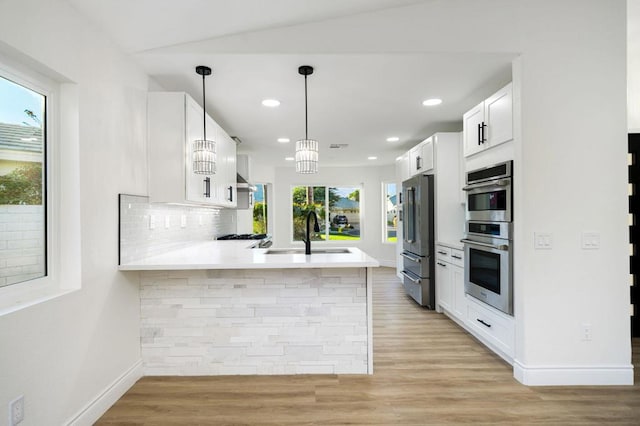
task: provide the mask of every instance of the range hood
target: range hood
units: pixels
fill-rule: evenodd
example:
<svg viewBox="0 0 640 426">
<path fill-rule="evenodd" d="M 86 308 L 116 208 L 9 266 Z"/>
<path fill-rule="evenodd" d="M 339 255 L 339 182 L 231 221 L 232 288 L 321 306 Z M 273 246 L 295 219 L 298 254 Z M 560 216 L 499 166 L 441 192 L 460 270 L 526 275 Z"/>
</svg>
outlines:
<svg viewBox="0 0 640 426">
<path fill-rule="evenodd" d="M 251 184 L 245 178 L 238 173 L 237 174 L 237 188 L 239 192 L 240 190 L 254 192 L 258 189 L 253 185 Z"/>
<path fill-rule="evenodd" d="M 249 209 L 253 208 L 253 194 L 258 188 L 250 183 L 250 160 L 248 155 L 240 154 L 237 157 L 237 202 L 237 209 Z"/>
</svg>

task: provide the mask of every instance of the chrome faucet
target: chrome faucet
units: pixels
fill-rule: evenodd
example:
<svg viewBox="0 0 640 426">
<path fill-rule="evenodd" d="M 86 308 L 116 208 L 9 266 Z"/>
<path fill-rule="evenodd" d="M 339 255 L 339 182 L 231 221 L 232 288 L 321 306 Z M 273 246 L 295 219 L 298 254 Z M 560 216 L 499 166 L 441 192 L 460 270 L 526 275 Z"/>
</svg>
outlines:
<svg viewBox="0 0 640 426">
<path fill-rule="evenodd" d="M 306 221 L 306 239 L 303 239 L 305 246 L 305 254 L 310 256 L 311 252 L 310 229 L 309 230 L 310 220 L 312 214 L 314 218 L 314 232 L 319 232 L 320 230 L 318 223 L 317 215 L 316 215 L 315 211 L 311 211 L 307 214 Z"/>
</svg>

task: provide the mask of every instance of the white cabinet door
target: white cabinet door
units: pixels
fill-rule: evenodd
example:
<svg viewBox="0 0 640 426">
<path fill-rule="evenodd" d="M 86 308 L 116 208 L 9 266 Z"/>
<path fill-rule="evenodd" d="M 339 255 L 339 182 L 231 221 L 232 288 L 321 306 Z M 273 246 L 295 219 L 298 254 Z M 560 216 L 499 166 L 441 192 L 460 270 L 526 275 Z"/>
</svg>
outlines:
<svg viewBox="0 0 640 426">
<path fill-rule="evenodd" d="M 436 259 L 436 289 L 437 305 L 450 312 L 452 310 L 453 294 L 452 277 L 451 272 L 452 266 L 449 264 L 439 259 Z"/>
<path fill-rule="evenodd" d="M 482 126 L 484 122 L 484 102 L 477 105 L 463 115 L 463 142 L 464 156 L 470 156 L 484 149 L 482 138 Z"/>
<path fill-rule="evenodd" d="M 495 146 L 513 139 L 512 100 L 512 84 L 510 83 L 490 97 L 484 103 L 484 111 L 486 128 L 485 129 L 485 138 L 489 147 Z"/>
<path fill-rule="evenodd" d="M 422 150 L 420 145 L 417 145 L 409 151 L 409 156 L 410 176 L 415 176 L 420 170 L 419 164 L 422 158 Z"/>
<path fill-rule="evenodd" d="M 451 272 L 452 279 L 453 297 L 453 315 L 462 321 L 464 321 L 465 314 L 466 310 L 466 299 L 464 287 L 464 269 L 461 267 L 453 266 Z"/>
<path fill-rule="evenodd" d="M 421 160 L 420 164 L 421 168 L 420 172 L 425 172 L 430 171 L 434 169 L 434 147 L 433 136 L 421 142 Z"/>
<path fill-rule="evenodd" d="M 236 164 L 235 153 L 236 155 L 235 143 L 222 128 L 217 127 L 217 151 L 218 171 L 215 176 L 218 193 L 218 203 L 227 207 L 235 207 L 237 204 L 236 173 Z"/>
<path fill-rule="evenodd" d="M 203 110 L 194 100 L 187 96 L 185 99 L 185 116 L 186 126 L 185 149 L 186 155 L 184 160 L 185 164 L 186 200 L 199 203 L 207 203 L 215 200 L 215 188 L 212 182 L 213 176 L 209 176 L 193 173 L 193 144 L 195 140 L 199 140 L 204 137 L 203 128 Z M 209 139 L 215 135 L 215 128 L 208 123 L 208 129 L 207 138 Z"/>
</svg>

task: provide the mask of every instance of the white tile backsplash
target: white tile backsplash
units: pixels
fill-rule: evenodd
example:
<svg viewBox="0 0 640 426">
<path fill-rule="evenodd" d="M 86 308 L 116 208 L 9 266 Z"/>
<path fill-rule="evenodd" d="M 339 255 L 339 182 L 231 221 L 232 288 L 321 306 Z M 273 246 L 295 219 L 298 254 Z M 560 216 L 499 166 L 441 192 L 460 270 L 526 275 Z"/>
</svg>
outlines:
<svg viewBox="0 0 640 426">
<path fill-rule="evenodd" d="M 148 197 L 120 194 L 120 264 L 127 263 L 166 252 L 171 249 L 175 249 L 194 241 L 211 240 L 223 235 L 236 232 L 236 215 L 235 210 L 227 209 L 155 203 L 150 203 Z"/>
</svg>

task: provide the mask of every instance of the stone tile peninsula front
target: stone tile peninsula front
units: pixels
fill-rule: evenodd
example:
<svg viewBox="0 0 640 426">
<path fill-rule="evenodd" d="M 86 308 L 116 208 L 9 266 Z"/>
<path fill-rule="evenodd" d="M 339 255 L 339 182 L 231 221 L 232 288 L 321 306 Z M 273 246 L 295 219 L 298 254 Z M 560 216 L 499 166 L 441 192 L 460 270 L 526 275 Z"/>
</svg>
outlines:
<svg viewBox="0 0 640 426">
<path fill-rule="evenodd" d="M 320 374 L 373 374 L 371 302 L 372 266 L 360 267 L 341 267 L 244 269 L 140 270 L 141 336 L 141 352 L 145 375 Z"/>
</svg>

